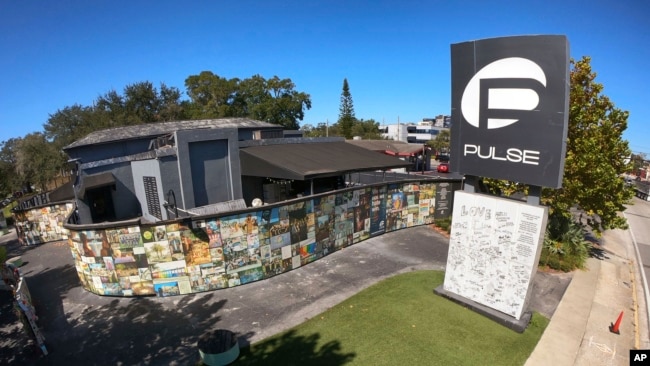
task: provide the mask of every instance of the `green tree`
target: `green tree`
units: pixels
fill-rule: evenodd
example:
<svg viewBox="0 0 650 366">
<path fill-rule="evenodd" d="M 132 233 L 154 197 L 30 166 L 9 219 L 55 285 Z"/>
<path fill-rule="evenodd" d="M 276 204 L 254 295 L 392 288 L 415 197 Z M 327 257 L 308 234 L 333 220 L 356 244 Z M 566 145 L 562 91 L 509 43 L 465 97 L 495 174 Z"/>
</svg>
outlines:
<svg viewBox="0 0 650 366">
<path fill-rule="evenodd" d="M 450 148 L 450 132 L 448 129 L 444 129 L 439 131 L 439 132 L 434 139 L 427 141 L 426 145 L 430 147 L 438 153 L 441 152 L 448 152 Z"/>
<path fill-rule="evenodd" d="M 354 109 L 352 97 L 350 92 L 348 82 L 346 77 L 343 82 L 342 92 L 340 97 L 339 118 L 337 124 L 341 135 L 347 139 L 351 139 L 353 136 L 352 131 L 352 127 L 356 119 Z"/>
<path fill-rule="evenodd" d="M 21 139 L 12 138 L 8 140 L 0 142 L 0 198 L 3 198 L 21 189 L 22 184 L 17 167 L 17 145 Z"/>
<path fill-rule="evenodd" d="M 572 210 L 577 209 L 581 212 L 584 223 L 598 235 L 604 230 L 628 227 L 625 218 L 618 215 L 634 195 L 633 190 L 627 186 L 621 176 L 630 169 L 631 165 L 628 160 L 631 153 L 627 141 L 623 139 L 623 133 L 627 127 L 628 112 L 617 108 L 609 98 L 602 94 L 603 86 L 595 81 L 596 75 L 592 70 L 589 57 L 583 57 L 580 61 L 571 60 L 569 120 L 565 165 L 561 189 L 543 189 L 542 202 L 550 208 L 550 218 L 549 225 L 557 225 L 550 220 L 564 221 L 572 220 Z M 491 192 L 509 195 L 517 191 L 527 192 L 527 186 L 518 183 L 488 179 L 484 180 Z"/>
<path fill-rule="evenodd" d="M 263 92 L 251 93 L 243 87 L 248 84 L 246 79 L 239 84 L 239 94 L 243 94 L 248 91 L 245 105 L 248 112 L 245 117 L 280 125 L 288 129 L 300 129 L 299 123 L 304 117 L 304 111 L 311 108 L 311 100 L 308 94 L 294 90 L 295 86 L 293 82 L 289 79 L 281 79 L 276 76 L 268 80 L 264 80 L 261 76 L 255 75 L 252 79 L 263 86 Z"/>
<path fill-rule="evenodd" d="M 48 184 L 60 171 L 63 166 L 62 152 L 56 150 L 53 144 L 48 141 L 43 133 L 38 132 L 29 134 L 18 142 L 16 156 L 17 171 L 25 184 L 29 187 L 34 184 L 43 191 L 48 191 Z"/>
<path fill-rule="evenodd" d="M 132 122 L 127 124 L 139 124 L 153 122 L 157 119 L 159 107 L 161 103 L 158 99 L 158 94 L 152 83 L 148 82 L 142 82 L 128 85 L 124 89 L 124 106 L 126 118 Z"/>
<path fill-rule="evenodd" d="M 326 133 L 324 129 L 319 128 L 320 124 L 317 126 L 315 126 L 311 124 L 304 124 L 300 127 L 300 131 L 302 131 L 304 137 L 324 137 Z"/>
<path fill-rule="evenodd" d="M 595 81 L 596 75 L 592 70 L 589 57 L 584 57 L 578 61 L 571 61 L 569 124 L 565 165 L 562 188 L 544 190 L 544 202 L 549 205 L 552 212 L 561 213 L 566 217 L 571 215 L 570 211 L 574 206 L 584 213 L 586 224 L 598 234 L 604 230 L 627 227 L 626 219 L 617 214 L 623 210 L 634 194 L 620 176 L 630 169 L 627 160 L 631 153 L 627 142 L 622 136 L 627 127 L 628 112 L 617 108 L 609 98 L 602 94 L 603 86 Z"/>
<path fill-rule="evenodd" d="M 83 137 L 97 128 L 94 124 L 95 114 L 92 107 L 86 107 L 77 104 L 57 110 L 54 114 L 50 114 L 47 122 L 43 125 L 46 138 L 53 143 L 56 149 L 60 150 L 64 147 Z"/>
<path fill-rule="evenodd" d="M 156 119 L 158 121 L 175 121 L 182 120 L 187 118 L 181 99 L 182 93 L 177 87 L 169 87 L 165 84 L 161 82 L 160 89 L 158 96 L 159 104 L 158 113 Z"/>
<path fill-rule="evenodd" d="M 205 119 L 237 116 L 237 114 L 232 110 L 237 90 L 239 79 L 227 79 L 219 76 L 209 71 L 203 71 L 198 75 L 190 75 L 185 81 L 186 92 L 192 102 L 188 112 L 191 119 Z"/>
<path fill-rule="evenodd" d="M 100 129 L 130 125 L 176 120 L 184 118 L 185 114 L 180 100 L 181 94 L 177 88 L 167 86 L 162 82 L 160 86 L 160 92 L 151 82 L 145 81 L 128 85 L 124 88 L 122 96 L 114 90 L 112 90 L 99 97 L 95 103 L 93 122 L 95 129 Z"/>
<path fill-rule="evenodd" d="M 373 140 L 382 139 L 381 133 L 379 131 L 379 123 L 372 119 L 366 120 L 362 119 L 358 120 L 355 120 L 351 128 L 351 132 L 352 136 L 359 136 L 363 139 L 368 140 Z"/>
<path fill-rule="evenodd" d="M 93 131 L 98 130 L 129 125 L 127 124 L 134 119 L 132 118 L 127 118 L 127 114 L 125 104 L 124 97 L 114 90 L 110 90 L 96 99 L 93 110 Z"/>
<path fill-rule="evenodd" d="M 310 125 L 312 124 L 307 124 L 303 125 L 300 129 L 305 137 L 320 137 L 339 136 L 337 126 L 337 124 L 335 123 L 331 125 L 326 122 L 321 122 L 316 126 Z"/>
<path fill-rule="evenodd" d="M 244 117 L 281 125 L 288 129 L 299 129 L 299 123 L 304 117 L 304 111 L 311 108 L 311 100 L 308 94 L 296 91 L 294 83 L 289 79 L 281 79 L 276 76 L 268 80 L 259 75 L 255 75 L 248 79 L 226 79 L 218 76 L 209 71 L 204 71 L 197 75 L 193 75 L 187 78 L 185 82 L 187 93 L 192 100 L 188 109 L 190 117 L 197 118 Z"/>
</svg>

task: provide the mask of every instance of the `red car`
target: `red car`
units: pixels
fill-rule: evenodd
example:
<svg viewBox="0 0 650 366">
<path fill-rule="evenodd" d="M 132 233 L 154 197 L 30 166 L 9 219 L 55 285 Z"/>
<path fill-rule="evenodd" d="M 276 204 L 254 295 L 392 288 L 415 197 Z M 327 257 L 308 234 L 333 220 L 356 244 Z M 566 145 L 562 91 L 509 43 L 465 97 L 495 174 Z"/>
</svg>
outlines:
<svg viewBox="0 0 650 366">
<path fill-rule="evenodd" d="M 437 168 L 437 172 L 444 173 L 448 173 L 449 171 L 449 163 L 440 163 Z"/>
</svg>

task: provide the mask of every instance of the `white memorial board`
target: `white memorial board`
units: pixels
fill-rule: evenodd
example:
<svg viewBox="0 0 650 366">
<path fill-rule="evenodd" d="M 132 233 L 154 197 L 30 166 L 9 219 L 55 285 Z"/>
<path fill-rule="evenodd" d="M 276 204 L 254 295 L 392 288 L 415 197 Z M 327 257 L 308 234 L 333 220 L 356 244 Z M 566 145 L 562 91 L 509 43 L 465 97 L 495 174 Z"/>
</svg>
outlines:
<svg viewBox="0 0 650 366">
<path fill-rule="evenodd" d="M 455 191 L 452 226 L 445 278 L 443 286 L 445 290 L 499 311 L 519 320 L 523 314 L 530 293 L 533 277 L 536 271 L 547 220 L 547 208 L 507 199 L 460 191 Z"/>
</svg>

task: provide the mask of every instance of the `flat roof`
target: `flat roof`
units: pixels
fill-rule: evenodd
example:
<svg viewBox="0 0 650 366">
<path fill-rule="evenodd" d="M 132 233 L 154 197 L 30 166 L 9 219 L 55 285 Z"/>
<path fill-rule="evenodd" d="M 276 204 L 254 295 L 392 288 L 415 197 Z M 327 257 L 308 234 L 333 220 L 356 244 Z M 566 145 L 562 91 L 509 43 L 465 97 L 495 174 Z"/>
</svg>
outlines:
<svg viewBox="0 0 650 366">
<path fill-rule="evenodd" d="M 401 141 L 387 140 L 346 140 L 347 143 L 375 151 L 379 151 L 389 155 L 402 156 L 408 156 L 421 154 L 423 150 L 424 144 L 413 144 Z"/>
<path fill-rule="evenodd" d="M 350 144 L 346 142 L 316 142 L 314 143 L 302 143 L 266 145 L 246 147 L 242 147 L 239 152 L 242 176 L 270 177 L 274 178 L 296 180 L 307 180 L 315 178 L 335 176 L 351 172 L 385 170 L 411 166 L 412 163 Z"/>
</svg>

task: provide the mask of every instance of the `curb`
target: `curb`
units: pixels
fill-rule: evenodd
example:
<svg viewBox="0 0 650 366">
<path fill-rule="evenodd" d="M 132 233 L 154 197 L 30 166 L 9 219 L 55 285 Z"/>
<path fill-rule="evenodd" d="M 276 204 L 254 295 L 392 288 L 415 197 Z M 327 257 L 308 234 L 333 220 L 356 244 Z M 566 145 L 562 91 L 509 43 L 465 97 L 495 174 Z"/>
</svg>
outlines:
<svg viewBox="0 0 650 366">
<path fill-rule="evenodd" d="M 587 262 L 587 270 L 577 270 L 570 283 L 542 337 L 524 365 L 531 366 L 564 365 L 574 365 L 585 333 L 586 326 L 591 312 L 601 265 L 600 261 L 594 258 L 589 258 Z"/>
</svg>

